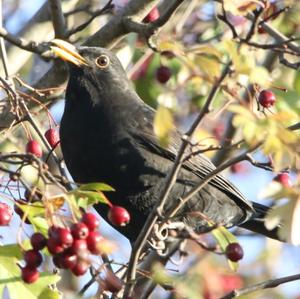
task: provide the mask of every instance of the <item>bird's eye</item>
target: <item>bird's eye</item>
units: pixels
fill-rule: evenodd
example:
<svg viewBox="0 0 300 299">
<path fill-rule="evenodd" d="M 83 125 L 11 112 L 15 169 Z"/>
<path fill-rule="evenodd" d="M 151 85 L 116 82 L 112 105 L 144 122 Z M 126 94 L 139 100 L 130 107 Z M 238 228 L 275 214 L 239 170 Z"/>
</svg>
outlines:
<svg viewBox="0 0 300 299">
<path fill-rule="evenodd" d="M 109 65 L 110 61 L 108 56 L 104 55 L 100 55 L 96 60 L 96 62 L 95 60 L 97 66 L 103 69 L 107 67 Z"/>
</svg>

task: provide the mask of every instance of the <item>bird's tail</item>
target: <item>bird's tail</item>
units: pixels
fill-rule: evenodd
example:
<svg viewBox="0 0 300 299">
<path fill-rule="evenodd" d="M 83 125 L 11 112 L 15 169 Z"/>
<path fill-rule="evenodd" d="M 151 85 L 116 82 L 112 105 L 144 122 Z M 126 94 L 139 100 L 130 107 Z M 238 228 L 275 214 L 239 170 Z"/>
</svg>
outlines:
<svg viewBox="0 0 300 299">
<path fill-rule="evenodd" d="M 253 203 L 252 203 L 255 210 L 255 212 L 252 218 L 245 222 L 240 225 L 239 226 L 251 231 L 267 236 L 267 237 L 281 241 L 284 241 L 279 238 L 278 234 L 278 230 L 279 226 L 271 230 L 269 230 L 266 228 L 264 223 L 264 219 L 270 209 L 270 208 L 261 204 L 254 202 Z"/>
</svg>

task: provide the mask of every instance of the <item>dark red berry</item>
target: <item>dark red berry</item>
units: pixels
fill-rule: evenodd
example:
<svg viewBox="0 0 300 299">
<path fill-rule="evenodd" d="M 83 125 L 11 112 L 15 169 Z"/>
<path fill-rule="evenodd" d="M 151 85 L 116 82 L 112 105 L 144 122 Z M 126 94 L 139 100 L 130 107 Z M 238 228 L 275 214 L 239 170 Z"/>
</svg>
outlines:
<svg viewBox="0 0 300 299">
<path fill-rule="evenodd" d="M 68 228 L 56 227 L 58 228 L 55 228 L 51 235 L 51 239 L 53 239 L 56 244 L 64 248 L 67 248 L 71 246 L 73 242 L 73 238 L 70 229 Z"/>
<path fill-rule="evenodd" d="M 22 280 L 26 283 L 30 284 L 35 282 L 39 277 L 39 273 L 37 269 L 35 268 L 30 268 L 27 266 L 23 268 L 22 269 Z"/>
<path fill-rule="evenodd" d="M 82 223 L 84 222 L 80 222 L 78 223 L 74 223 L 71 227 L 71 232 L 74 239 L 86 239 L 89 233 L 89 229 L 86 224 Z"/>
<path fill-rule="evenodd" d="M 12 217 L 13 211 L 11 207 L 5 203 L 0 203 L 0 226 L 7 226 L 10 222 Z"/>
<path fill-rule="evenodd" d="M 38 141 L 34 140 L 30 140 L 27 144 L 26 147 L 26 152 L 29 153 L 30 153 L 38 157 L 42 157 L 42 150 L 41 146 Z"/>
<path fill-rule="evenodd" d="M 68 269 L 72 269 L 77 263 L 77 255 L 69 252 L 65 252 L 63 253 L 62 253 L 60 261 L 61 268 Z"/>
<path fill-rule="evenodd" d="M 153 22 L 159 18 L 160 17 L 160 13 L 157 7 L 154 7 L 148 14 L 144 19 L 143 21 L 146 23 Z"/>
<path fill-rule="evenodd" d="M 214 127 L 212 131 L 213 131 L 213 134 L 217 140 L 221 140 L 225 132 L 225 126 L 224 124 L 220 122 L 221 123 L 219 123 Z"/>
<path fill-rule="evenodd" d="M 45 137 L 52 148 L 55 148 L 56 146 L 59 142 L 59 136 L 56 130 L 52 128 L 51 128 L 47 130 L 45 134 Z"/>
<path fill-rule="evenodd" d="M 47 240 L 44 235 L 38 232 L 37 232 L 33 234 L 30 239 L 31 244 L 34 250 L 39 251 L 37 250 L 42 250 L 47 244 Z"/>
<path fill-rule="evenodd" d="M 170 68 L 165 66 L 160 66 L 156 71 L 156 78 L 159 82 L 163 84 L 167 82 L 171 78 L 172 74 L 172 72 Z"/>
<path fill-rule="evenodd" d="M 117 226 L 125 226 L 130 220 L 130 215 L 128 211 L 124 208 L 120 206 L 112 206 L 109 211 L 108 215 L 108 219 L 109 219 L 111 223 Z"/>
<path fill-rule="evenodd" d="M 40 266 L 43 260 L 42 256 L 40 252 L 32 249 L 24 252 L 24 259 L 27 265 L 27 267 L 32 268 L 36 268 Z"/>
<path fill-rule="evenodd" d="M 61 246 L 57 245 L 57 243 L 51 238 L 47 240 L 47 247 L 49 252 L 53 255 L 55 255 L 64 251 L 64 248 Z"/>
<path fill-rule="evenodd" d="M 258 98 L 259 102 L 264 108 L 268 108 L 272 107 L 275 103 L 276 102 L 276 98 L 273 92 L 268 90 L 262 90 L 259 95 Z"/>
<path fill-rule="evenodd" d="M 73 242 L 73 243 L 69 250 L 71 250 L 69 251 L 75 254 L 78 254 L 78 256 L 81 252 L 86 250 L 87 248 L 87 241 L 84 239 L 75 239 Z"/>
<path fill-rule="evenodd" d="M 82 219 L 81 221 L 88 227 L 89 231 L 92 231 L 99 227 L 100 223 L 100 222 L 96 215 L 92 213 L 85 213 L 84 215 L 83 213 Z"/>
<path fill-rule="evenodd" d="M 90 265 L 90 264 L 84 261 L 79 260 L 76 264 L 71 270 L 74 275 L 79 276 L 80 276 L 86 273 Z"/>
<path fill-rule="evenodd" d="M 230 243 L 226 248 L 225 253 L 228 259 L 234 262 L 236 262 L 242 259 L 244 254 L 243 249 L 239 243 Z"/>
<path fill-rule="evenodd" d="M 99 244 L 103 239 L 103 238 L 100 234 L 100 233 L 96 231 L 91 231 L 87 239 L 87 246 L 91 253 L 96 254 L 100 254 L 101 252 L 99 245 Z"/>
<path fill-rule="evenodd" d="M 274 176 L 274 181 L 276 181 L 280 183 L 285 187 L 288 188 L 292 186 L 292 182 L 288 173 L 279 173 L 275 178 Z"/>
</svg>

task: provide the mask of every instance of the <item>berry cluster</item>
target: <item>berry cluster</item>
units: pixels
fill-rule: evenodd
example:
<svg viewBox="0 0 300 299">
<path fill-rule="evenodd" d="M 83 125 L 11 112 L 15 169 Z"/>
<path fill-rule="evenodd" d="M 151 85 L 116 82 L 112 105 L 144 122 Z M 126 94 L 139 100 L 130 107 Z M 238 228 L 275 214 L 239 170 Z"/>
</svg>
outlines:
<svg viewBox="0 0 300 299">
<path fill-rule="evenodd" d="M 39 251 L 46 247 L 51 255 L 53 256 L 53 262 L 56 267 L 64 269 L 70 269 L 73 274 L 77 276 L 80 276 L 86 273 L 91 264 L 89 257 L 90 254 L 95 254 L 97 255 L 101 253 L 100 244 L 103 238 L 98 231 L 96 231 L 100 224 L 97 216 L 92 213 L 85 213 L 79 222 L 72 224 L 71 227 L 50 226 L 48 230 L 48 239 L 44 237 L 41 233 L 36 233 L 32 235 L 31 240 L 32 249 L 24 252 L 24 259 L 26 263 L 26 266 L 22 268 L 22 279 L 27 283 L 34 283 L 39 277 L 39 273 L 37 269 L 42 263 L 42 256 Z"/>
</svg>

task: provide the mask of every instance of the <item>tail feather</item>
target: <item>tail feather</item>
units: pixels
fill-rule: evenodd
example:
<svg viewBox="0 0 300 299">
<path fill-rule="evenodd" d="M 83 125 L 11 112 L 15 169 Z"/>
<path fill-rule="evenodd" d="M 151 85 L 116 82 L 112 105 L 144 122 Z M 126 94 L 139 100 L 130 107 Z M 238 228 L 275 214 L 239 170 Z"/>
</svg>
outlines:
<svg viewBox="0 0 300 299">
<path fill-rule="evenodd" d="M 245 222 L 239 225 L 241 227 L 254 232 L 258 233 L 267 237 L 281 241 L 285 241 L 281 239 L 280 240 L 278 233 L 279 226 L 278 226 L 271 230 L 269 230 L 265 227 L 264 220 L 267 214 L 270 209 L 270 207 L 265 206 L 261 204 L 253 202 L 253 206 L 255 210 L 255 213 L 252 218 Z"/>
</svg>

